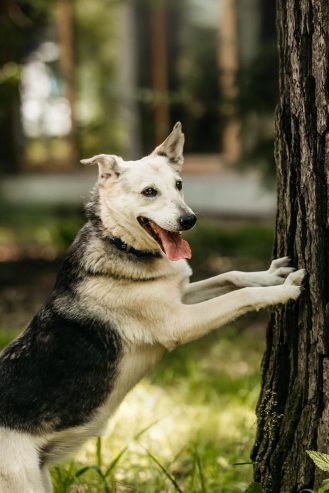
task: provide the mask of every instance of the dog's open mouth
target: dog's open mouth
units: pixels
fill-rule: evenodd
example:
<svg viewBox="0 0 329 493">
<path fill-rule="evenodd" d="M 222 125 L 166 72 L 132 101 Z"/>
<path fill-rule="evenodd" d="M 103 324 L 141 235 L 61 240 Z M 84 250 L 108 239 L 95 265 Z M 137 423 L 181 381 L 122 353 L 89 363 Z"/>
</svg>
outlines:
<svg viewBox="0 0 329 493">
<path fill-rule="evenodd" d="M 138 216 L 138 221 L 143 228 L 159 245 L 163 251 L 170 260 L 190 259 L 192 255 L 190 246 L 187 241 L 182 239 L 180 232 L 174 232 L 168 231 L 162 228 L 151 220 L 142 216 Z"/>
</svg>

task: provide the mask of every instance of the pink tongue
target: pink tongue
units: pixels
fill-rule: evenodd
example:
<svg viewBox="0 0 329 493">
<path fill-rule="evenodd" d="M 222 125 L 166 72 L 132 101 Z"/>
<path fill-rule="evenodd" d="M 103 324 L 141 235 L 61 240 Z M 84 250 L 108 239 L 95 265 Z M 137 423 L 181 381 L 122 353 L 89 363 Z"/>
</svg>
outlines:
<svg viewBox="0 0 329 493">
<path fill-rule="evenodd" d="M 169 259 L 174 261 L 187 258 L 189 260 L 192 256 L 191 249 L 189 243 L 181 238 L 181 236 L 177 233 L 169 232 L 157 226 L 157 232 L 159 235 L 166 255 Z"/>
</svg>

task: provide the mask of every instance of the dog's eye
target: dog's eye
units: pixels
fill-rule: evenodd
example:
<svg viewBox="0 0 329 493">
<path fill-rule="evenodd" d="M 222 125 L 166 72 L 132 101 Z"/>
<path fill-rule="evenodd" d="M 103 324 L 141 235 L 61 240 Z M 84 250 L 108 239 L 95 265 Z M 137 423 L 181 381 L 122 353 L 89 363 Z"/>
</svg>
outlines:
<svg viewBox="0 0 329 493">
<path fill-rule="evenodd" d="M 158 194 L 157 190 L 152 187 L 147 187 L 141 192 L 144 196 L 149 197 L 154 197 Z"/>
<path fill-rule="evenodd" d="M 182 182 L 181 180 L 177 180 L 176 183 L 176 187 L 178 190 L 182 190 Z"/>
</svg>

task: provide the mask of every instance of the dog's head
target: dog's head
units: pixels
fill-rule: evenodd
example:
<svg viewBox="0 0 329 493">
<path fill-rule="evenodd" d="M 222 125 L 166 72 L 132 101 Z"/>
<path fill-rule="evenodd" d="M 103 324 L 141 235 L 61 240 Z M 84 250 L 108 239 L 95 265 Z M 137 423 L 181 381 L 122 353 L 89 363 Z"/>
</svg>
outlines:
<svg viewBox="0 0 329 493">
<path fill-rule="evenodd" d="M 184 201 L 182 181 L 180 174 L 183 163 L 184 134 L 178 121 L 166 140 L 149 155 L 139 160 L 133 161 L 125 161 L 119 156 L 102 154 L 80 161 L 84 164 L 98 164 L 99 172 L 98 186 L 99 192 L 99 213 L 103 227 L 108 235 L 119 237 L 123 241 L 136 248 L 146 250 L 162 250 L 170 260 L 177 260 L 191 257 L 191 251 L 187 242 L 181 238 L 181 232 L 193 227 L 197 218 Z"/>
</svg>

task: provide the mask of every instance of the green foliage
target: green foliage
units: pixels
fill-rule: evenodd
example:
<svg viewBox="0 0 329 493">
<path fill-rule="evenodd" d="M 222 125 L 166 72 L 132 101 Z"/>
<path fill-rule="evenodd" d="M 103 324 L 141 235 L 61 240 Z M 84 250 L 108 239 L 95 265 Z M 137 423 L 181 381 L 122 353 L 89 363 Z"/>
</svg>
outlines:
<svg viewBox="0 0 329 493">
<path fill-rule="evenodd" d="M 151 458 L 151 459 L 160 469 L 165 476 L 171 483 L 173 486 L 175 491 L 179 493 L 183 493 L 183 492 L 179 486 L 175 479 L 169 472 L 160 462 L 157 458 L 154 457 L 152 453 L 148 450 L 146 450 L 147 455 Z"/>
<path fill-rule="evenodd" d="M 254 482 L 250 484 L 246 490 L 245 493 L 263 493 L 262 487 L 261 487 L 260 483 L 256 483 Z"/>
<path fill-rule="evenodd" d="M 271 26 L 273 30 L 269 30 L 270 37 L 266 42 L 261 44 L 257 55 L 253 62 L 247 67 L 239 70 L 238 77 L 238 82 L 239 90 L 235 103 L 242 125 L 241 134 L 244 136 L 243 141 L 244 146 L 242 156 L 241 167 L 259 167 L 267 184 L 273 185 L 275 177 L 275 168 L 273 146 L 274 148 L 274 120 L 273 116 L 278 97 L 277 78 L 277 52 L 275 44 L 274 30 L 274 26 Z M 274 21 L 274 12 L 272 19 Z"/>
<path fill-rule="evenodd" d="M 307 450 L 306 452 L 312 460 L 317 467 L 323 471 L 328 472 L 329 472 L 329 455 L 324 453 L 319 452 L 317 451 Z M 328 491 L 329 491 L 329 479 L 325 479 L 321 484 L 318 490 L 317 491 L 312 489 L 305 489 L 301 491 L 303 492 L 314 493 L 324 493 Z"/>
<path fill-rule="evenodd" d="M 8 91 L 12 87 L 17 88 L 20 82 L 21 74 L 21 68 L 19 64 L 13 62 L 9 62 L 0 67 L 0 97 L 4 96 L 6 93 L 2 91 Z"/>
<path fill-rule="evenodd" d="M 7 207 L 6 214 L 2 219 L 0 230 L 0 241 L 2 245 L 13 245 L 17 246 L 24 245 L 35 245 L 36 249 L 48 247 L 52 249 L 54 257 L 63 253 L 72 242 L 75 236 L 85 220 L 83 216 L 82 210 L 67 208 L 55 208 L 57 209 L 36 206 L 17 209 L 12 209 Z"/>
<path fill-rule="evenodd" d="M 237 80 L 238 89 L 236 98 L 223 98 L 219 80 L 224 75 L 218 72 L 218 24 L 215 19 L 203 23 L 198 11 L 203 8 L 200 2 L 165 0 L 124 0 L 133 8 L 134 26 L 132 32 L 136 65 L 135 82 L 126 88 L 124 82 L 127 36 L 122 6 L 123 0 L 72 0 L 73 30 L 75 117 L 74 135 L 81 154 L 87 156 L 102 151 L 123 154 L 128 150 L 125 107 L 135 106 L 140 125 L 139 133 L 143 151 L 149 151 L 154 143 L 154 108 L 161 99 L 168 102 L 171 123 L 180 117 L 183 121 L 188 135 L 187 148 L 188 152 L 217 152 L 227 123 L 236 114 L 242 125 L 244 163 L 249 160 L 273 172 L 273 110 L 276 97 L 276 52 L 274 40 L 274 9 L 270 5 L 255 12 L 255 19 L 260 17 L 263 32 L 253 53 L 252 61 L 244 64 L 242 55 Z M 3 48 L 0 54 L 0 128 L 3 136 L 7 131 L 5 142 L 11 142 L 2 153 L 7 171 L 17 170 L 21 162 L 37 163 L 34 154 L 29 154 L 29 147 L 39 139 L 30 139 L 22 145 L 23 137 L 10 139 L 11 121 L 15 118 L 15 131 L 21 127 L 19 113 L 20 93 L 18 89 L 20 66 L 41 42 L 57 38 L 53 15 L 57 2 L 53 0 L 11 0 L 8 8 L 3 8 L 0 20 L 0 44 Z M 152 14 L 156 3 L 164 5 L 167 36 L 167 70 L 168 88 L 164 91 L 154 89 L 152 52 L 150 45 L 152 41 Z M 14 77 L 1 82 L 1 69 L 6 66 L 18 68 Z M 52 161 L 48 149 L 48 138 L 39 142 L 46 160 Z M 63 85 L 64 77 L 56 61 L 53 67 L 59 85 Z M 243 9 L 237 3 L 237 18 L 243 18 Z M 67 155 L 65 151 L 58 160 L 65 162 Z M 245 42 L 238 32 L 238 46 Z M 251 123 L 257 112 L 258 124 Z"/>
<path fill-rule="evenodd" d="M 0 10 L 0 109 L 0 133 L 4 143 L 0 148 L 0 165 L 11 171 L 17 168 L 18 162 L 23 152 L 22 146 L 20 113 L 20 93 L 19 88 L 21 69 L 24 59 L 31 51 L 31 49 L 38 41 L 47 24 L 49 12 L 53 6 L 54 0 L 16 0 L 2 3 Z"/>
<path fill-rule="evenodd" d="M 210 26 L 198 25 L 190 20 L 185 20 L 181 37 L 181 47 L 177 65 L 177 77 L 184 96 L 178 109 L 179 113 L 184 115 L 184 128 L 188 137 L 186 144 L 186 152 L 218 152 L 218 144 L 221 140 L 223 132 L 223 114 L 219 119 L 220 109 L 224 104 L 218 79 L 217 58 L 218 54 L 215 49 L 218 34 L 215 28 Z"/>
<path fill-rule="evenodd" d="M 11 342 L 13 338 L 17 336 L 19 332 L 17 331 L 7 331 L 3 329 L 0 329 L 0 350 L 6 346 Z"/>
<path fill-rule="evenodd" d="M 124 129 L 122 121 L 122 106 L 125 101 L 125 96 L 122 91 L 121 69 L 122 63 L 122 48 L 120 42 L 122 23 L 119 3 L 106 0 L 80 0 L 75 3 L 76 55 L 79 62 L 76 67 L 76 78 L 77 102 L 84 107 L 84 116 L 79 118 L 78 125 L 78 132 L 81 155 L 85 157 L 102 152 L 120 154 L 124 153 Z"/>
<path fill-rule="evenodd" d="M 76 477 L 75 472 L 76 466 L 72 461 L 70 464 L 59 466 L 60 465 L 55 465 L 52 470 L 52 478 L 55 488 L 56 493 L 67 493 L 70 487 L 74 482 Z"/>
<path fill-rule="evenodd" d="M 325 471 L 329 472 L 329 455 L 324 453 L 319 452 L 317 451 L 307 450 L 306 452 L 312 460 L 317 467 L 323 471 Z"/>
<path fill-rule="evenodd" d="M 329 491 L 329 479 L 323 481 L 317 491 L 312 489 L 303 489 L 302 492 L 312 493 L 324 493 L 328 491 Z"/>
<path fill-rule="evenodd" d="M 211 271 L 225 271 L 233 269 L 245 269 L 247 265 L 250 270 L 262 269 L 269 262 L 274 238 L 274 233 L 272 224 L 268 223 L 224 223 L 212 221 L 200 220 L 197 227 L 185 234 L 186 239 L 190 242 L 193 254 L 191 264 L 192 266 L 199 275 L 203 276 Z"/>
</svg>

